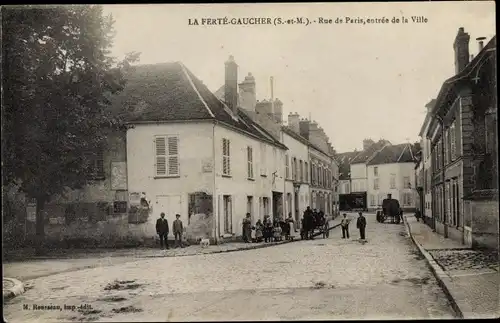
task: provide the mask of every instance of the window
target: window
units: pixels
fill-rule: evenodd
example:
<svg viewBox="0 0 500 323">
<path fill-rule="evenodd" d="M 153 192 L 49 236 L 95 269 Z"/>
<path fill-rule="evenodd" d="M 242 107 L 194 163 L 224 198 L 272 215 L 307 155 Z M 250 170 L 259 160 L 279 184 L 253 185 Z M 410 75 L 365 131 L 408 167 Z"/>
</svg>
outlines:
<svg viewBox="0 0 500 323">
<path fill-rule="evenodd" d="M 349 183 L 345 183 L 344 185 L 345 185 L 344 191 L 345 189 L 345 194 L 350 194 L 350 190 Z"/>
<path fill-rule="evenodd" d="M 408 206 L 412 206 L 413 201 L 412 200 L 412 193 L 405 192 L 404 194 L 403 192 L 403 205 Z"/>
<path fill-rule="evenodd" d="M 179 140 L 177 136 L 157 136 L 155 139 L 156 168 L 156 176 L 179 176 L 180 172 L 179 167 L 179 151 L 178 144 Z"/>
<path fill-rule="evenodd" d="M 262 143 L 260 147 L 261 147 L 261 161 L 260 166 L 261 176 L 267 176 L 267 172 L 266 165 L 267 157 L 266 155 L 267 153 L 265 144 Z"/>
<path fill-rule="evenodd" d="M 396 176 L 395 174 L 391 174 L 390 177 L 390 187 L 391 189 L 395 189 L 396 187 Z"/>
<path fill-rule="evenodd" d="M 273 148 L 273 168 L 272 170 L 273 172 L 277 170 L 277 149 L 275 148 Z"/>
<path fill-rule="evenodd" d="M 356 182 L 355 182 L 353 183 L 352 184 L 352 188 L 353 192 L 357 192 L 358 186 Z"/>
<path fill-rule="evenodd" d="M 379 180 L 377 177 L 375 180 L 374 178 L 373 186 L 374 190 L 378 190 L 379 188 Z"/>
<path fill-rule="evenodd" d="M 404 188 L 411 188 L 411 186 L 410 177 L 406 176 L 403 179 Z"/>
<path fill-rule="evenodd" d="M 285 178 L 288 179 L 290 178 L 290 173 L 289 156 L 287 155 L 285 155 Z"/>
<path fill-rule="evenodd" d="M 227 195 L 223 195 L 223 202 L 224 222 L 224 233 L 232 234 L 232 205 L 231 196 Z"/>
<path fill-rule="evenodd" d="M 253 167 L 253 148 L 250 146 L 248 146 L 247 149 L 247 160 L 248 166 L 247 173 L 248 178 L 252 179 L 254 178 Z"/>
<path fill-rule="evenodd" d="M 457 156 L 456 155 L 456 132 L 455 123 L 454 121 L 450 127 L 450 149 L 451 161 L 452 161 L 456 160 Z"/>
<path fill-rule="evenodd" d="M 373 171 L 374 169 L 374 176 L 378 176 L 378 167 L 374 167 Z"/>
<path fill-rule="evenodd" d="M 299 161 L 300 167 L 300 180 L 302 183 L 304 179 L 303 168 L 303 161 L 301 160 Z"/>
<path fill-rule="evenodd" d="M 444 164 L 447 165 L 449 161 L 448 154 L 449 156 L 449 149 L 448 145 L 449 139 L 449 129 L 447 129 L 444 133 L 444 141 L 443 139 L 444 147 Z"/>
<path fill-rule="evenodd" d="M 305 174 L 304 173 L 305 177 L 305 182 L 308 182 L 309 180 L 309 167 L 307 162 L 305 162 L 304 172 Z"/>
<path fill-rule="evenodd" d="M 101 180 L 105 179 L 104 164 L 104 155 L 103 150 L 97 150 L 94 155 L 89 156 L 90 162 L 89 180 L 90 179 L 97 180 Z"/>
<path fill-rule="evenodd" d="M 230 143 L 229 139 L 223 138 L 222 141 L 222 153 L 223 157 L 222 162 L 222 174 L 228 176 L 232 175 L 231 174 L 230 155 Z"/>
<path fill-rule="evenodd" d="M 375 195 L 371 194 L 370 197 L 370 204 L 371 206 L 375 206 L 376 205 L 375 200 Z"/>
</svg>

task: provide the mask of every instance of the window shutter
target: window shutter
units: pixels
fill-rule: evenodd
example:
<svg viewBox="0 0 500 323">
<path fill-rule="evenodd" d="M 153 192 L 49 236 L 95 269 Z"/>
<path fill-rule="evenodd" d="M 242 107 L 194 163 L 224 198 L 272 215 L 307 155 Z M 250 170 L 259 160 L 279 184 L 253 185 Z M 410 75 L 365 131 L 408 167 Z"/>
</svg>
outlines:
<svg viewBox="0 0 500 323">
<path fill-rule="evenodd" d="M 223 164 L 223 174 L 226 175 L 230 175 L 230 170 L 231 172 L 230 165 L 230 141 L 227 139 L 223 138 L 222 140 Z"/>
<path fill-rule="evenodd" d="M 178 137 L 168 137 L 168 175 L 179 175 L 179 156 Z"/>
<path fill-rule="evenodd" d="M 156 165 L 156 175 L 159 176 L 165 176 L 167 171 L 166 147 L 166 138 L 164 137 L 156 137 L 155 142 Z"/>
<path fill-rule="evenodd" d="M 451 141 L 451 159 L 452 161 L 456 159 L 456 136 L 455 125 L 453 124 L 450 129 Z"/>
</svg>

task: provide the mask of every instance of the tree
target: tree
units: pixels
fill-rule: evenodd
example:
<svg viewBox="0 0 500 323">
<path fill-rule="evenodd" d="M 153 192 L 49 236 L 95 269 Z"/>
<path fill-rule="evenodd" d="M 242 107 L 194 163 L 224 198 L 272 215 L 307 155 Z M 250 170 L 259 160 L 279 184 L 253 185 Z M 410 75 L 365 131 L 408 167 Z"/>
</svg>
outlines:
<svg viewBox="0 0 500 323">
<path fill-rule="evenodd" d="M 123 125 L 110 111 L 110 96 L 122 90 L 125 84 L 122 71 L 139 58 L 139 53 L 130 53 L 120 64 L 110 54 L 114 32 L 112 15 L 104 16 L 102 6 L 92 5 L 79 6 L 3 8 L 3 50 L 2 54 L 4 103 L 2 114 L 3 127 L 2 142 L 3 185 L 15 183 L 28 197 L 37 199 L 37 237 L 40 243 L 44 235 L 43 208 L 53 195 L 64 193 L 66 188 L 80 188 L 87 183 L 88 175 L 92 171 L 91 162 L 103 145 L 108 131 Z"/>
</svg>

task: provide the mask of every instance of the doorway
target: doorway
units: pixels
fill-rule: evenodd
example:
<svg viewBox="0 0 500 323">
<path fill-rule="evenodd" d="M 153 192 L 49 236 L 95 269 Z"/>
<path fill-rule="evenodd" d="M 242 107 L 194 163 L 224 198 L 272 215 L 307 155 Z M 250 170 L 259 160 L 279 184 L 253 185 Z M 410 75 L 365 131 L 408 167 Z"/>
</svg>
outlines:
<svg viewBox="0 0 500 323">
<path fill-rule="evenodd" d="M 299 201 L 299 196 L 298 192 L 295 192 L 294 195 L 294 210 L 293 212 L 295 216 L 294 215 L 296 225 L 299 226 L 300 224 L 300 218 Z"/>
<path fill-rule="evenodd" d="M 223 197 L 224 227 L 224 233 L 231 234 L 232 232 L 232 205 L 231 196 L 227 195 L 224 195 Z"/>
<path fill-rule="evenodd" d="M 283 200 L 282 202 L 283 197 L 283 193 L 273 191 L 272 193 L 273 203 L 273 218 L 278 218 L 281 216 L 283 216 Z"/>
<path fill-rule="evenodd" d="M 248 212 L 251 216 L 251 220 L 253 224 L 254 222 L 253 205 L 253 196 L 247 196 L 247 214 Z"/>
</svg>

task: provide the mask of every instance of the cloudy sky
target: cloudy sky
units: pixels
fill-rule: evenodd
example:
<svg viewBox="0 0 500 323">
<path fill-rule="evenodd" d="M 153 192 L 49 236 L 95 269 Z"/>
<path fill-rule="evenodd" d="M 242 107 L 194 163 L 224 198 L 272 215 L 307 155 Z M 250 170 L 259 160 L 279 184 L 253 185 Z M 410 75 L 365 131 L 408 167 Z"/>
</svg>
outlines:
<svg viewBox="0 0 500 323">
<path fill-rule="evenodd" d="M 311 117 L 323 127 L 338 152 L 361 149 L 363 138 L 387 139 L 394 143 L 418 140 L 418 133 L 425 114 L 425 104 L 437 95 L 443 81 L 454 75 L 454 59 L 453 42 L 459 26 L 471 35 L 470 54 L 476 54 L 478 50 L 476 37 L 485 36 L 488 42 L 495 33 L 495 3 L 487 1 L 462 1 L 458 2 L 382 3 L 281 4 L 115 5 L 106 6 L 105 11 L 114 15 L 117 34 L 113 51 L 118 58 L 131 51 L 141 51 L 141 64 L 181 61 L 214 92 L 224 83 L 224 61 L 232 54 L 239 66 L 240 82 L 249 71 L 255 76 L 257 85 L 257 99 L 270 99 L 270 76 L 275 78 L 274 96 L 284 102 L 285 119 L 289 112 L 297 112 L 302 116 Z M 410 21 L 406 24 L 314 24 L 308 25 L 190 26 L 187 19 L 257 17 L 286 18 L 303 17 L 311 20 L 344 18 L 401 18 L 403 15 Z M 413 23 L 410 16 L 422 16 L 428 19 L 428 23 Z"/>
</svg>

